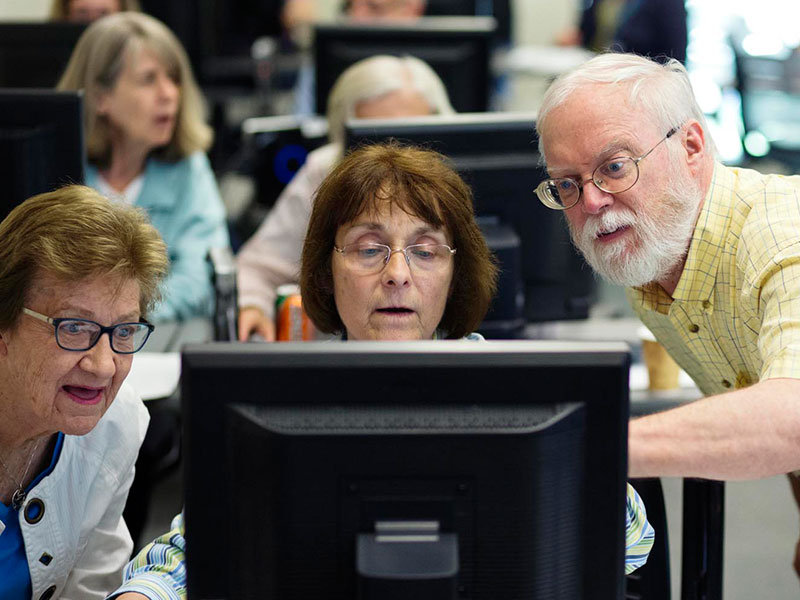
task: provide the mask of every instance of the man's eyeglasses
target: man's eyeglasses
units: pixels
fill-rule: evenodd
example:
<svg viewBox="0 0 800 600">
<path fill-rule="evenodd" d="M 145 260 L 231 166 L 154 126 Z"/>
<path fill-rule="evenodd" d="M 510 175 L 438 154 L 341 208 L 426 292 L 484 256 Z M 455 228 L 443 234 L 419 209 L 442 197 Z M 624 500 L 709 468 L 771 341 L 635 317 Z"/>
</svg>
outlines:
<svg viewBox="0 0 800 600">
<path fill-rule="evenodd" d="M 593 171 L 591 179 L 595 186 L 606 193 L 615 194 L 624 192 L 632 188 L 637 182 L 639 178 L 639 163 L 654 151 L 657 147 L 675 134 L 680 129 L 674 126 L 662 139 L 649 150 L 638 158 L 624 156 L 612 157 L 601 164 Z M 536 195 L 546 207 L 557 210 L 566 210 L 576 205 L 581 198 L 583 185 L 574 179 L 570 178 L 554 178 L 542 181 L 535 190 Z"/>
<path fill-rule="evenodd" d="M 389 245 L 371 243 L 345 245 L 342 249 L 334 246 L 335 251 L 342 255 L 348 268 L 364 274 L 378 273 L 385 267 L 394 253 L 403 253 L 408 267 L 423 271 L 436 272 L 447 266 L 456 250 L 444 244 L 414 244 L 401 249 L 392 249 Z"/>
<path fill-rule="evenodd" d="M 60 348 L 70 351 L 86 351 L 95 346 L 103 334 L 108 333 L 112 351 L 119 354 L 130 354 L 140 351 L 155 328 L 151 323 L 143 322 L 120 323 L 110 326 L 103 326 L 96 322 L 90 320 L 77 318 L 51 318 L 24 307 L 21 311 L 30 316 L 53 325 L 57 344 Z"/>
</svg>

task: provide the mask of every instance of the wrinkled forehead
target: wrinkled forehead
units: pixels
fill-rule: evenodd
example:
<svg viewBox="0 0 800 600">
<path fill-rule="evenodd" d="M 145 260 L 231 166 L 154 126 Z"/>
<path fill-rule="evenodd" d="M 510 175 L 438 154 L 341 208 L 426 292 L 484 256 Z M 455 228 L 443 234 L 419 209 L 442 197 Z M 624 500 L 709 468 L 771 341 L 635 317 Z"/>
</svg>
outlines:
<svg viewBox="0 0 800 600">
<path fill-rule="evenodd" d="M 361 206 L 353 221 L 365 218 L 374 219 L 390 219 L 402 214 L 418 219 L 428 224 L 435 229 L 440 229 L 444 227 L 445 220 L 440 202 L 430 190 L 421 190 L 402 189 L 397 185 L 388 181 L 384 181 L 375 193 L 365 197 Z"/>
</svg>

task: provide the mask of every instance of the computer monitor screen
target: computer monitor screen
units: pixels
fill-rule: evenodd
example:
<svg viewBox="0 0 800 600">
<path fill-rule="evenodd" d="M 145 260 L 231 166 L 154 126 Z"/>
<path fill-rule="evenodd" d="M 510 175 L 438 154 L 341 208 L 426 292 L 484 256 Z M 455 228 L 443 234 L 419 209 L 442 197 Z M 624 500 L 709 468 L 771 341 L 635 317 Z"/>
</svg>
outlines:
<svg viewBox="0 0 800 600">
<path fill-rule="evenodd" d="M 520 239 L 522 280 L 525 299 L 524 315 L 527 321 L 546 321 L 587 317 L 595 286 L 593 273 L 571 243 L 563 214 L 543 207 L 535 197 L 534 189 L 546 175 L 538 150 L 534 113 L 482 113 L 408 118 L 402 120 L 351 120 L 346 125 L 347 146 L 351 148 L 367 143 L 382 142 L 392 138 L 402 142 L 428 147 L 448 156 L 473 190 L 476 216 L 494 216 L 514 230 Z"/>
<path fill-rule="evenodd" d="M 69 183 L 83 183 L 85 152 L 82 113 L 82 92 L 58 92 L 51 90 L 20 90 L 0 89 L 0 179 L 3 183 L 3 192 L 0 196 L 0 221 L 17 205 L 31 196 L 48 191 Z"/>
<path fill-rule="evenodd" d="M 416 589 L 415 598 L 522 599 L 621 599 L 623 587 L 629 355 L 625 344 L 569 344 L 539 341 L 469 342 L 327 342 L 267 344 L 205 344 L 183 348 L 182 382 L 188 594 L 193 598 L 390 598 Z"/>
<path fill-rule="evenodd" d="M 412 55 L 428 63 L 444 82 L 452 104 L 458 112 L 488 110 L 490 93 L 490 59 L 492 38 L 496 25 L 492 17 L 468 17 L 424 17 L 408 23 L 351 23 L 319 24 L 315 27 L 314 50 L 316 91 L 315 98 L 317 112 L 324 115 L 328 95 L 337 78 L 347 67 L 360 60 L 377 54 Z"/>
<path fill-rule="evenodd" d="M 28 88 L 33 87 L 44 88 L 55 87 L 67 64 L 74 48 L 86 25 L 61 22 L 0 22 L 0 88 Z"/>
</svg>

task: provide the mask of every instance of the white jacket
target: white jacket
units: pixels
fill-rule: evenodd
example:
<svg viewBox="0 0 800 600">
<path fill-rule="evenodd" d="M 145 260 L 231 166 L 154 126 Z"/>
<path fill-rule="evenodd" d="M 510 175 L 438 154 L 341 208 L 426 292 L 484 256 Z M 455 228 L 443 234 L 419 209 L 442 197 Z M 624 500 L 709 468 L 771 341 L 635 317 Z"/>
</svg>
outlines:
<svg viewBox="0 0 800 600">
<path fill-rule="evenodd" d="M 33 600 L 57 598 L 68 600 L 85 600 L 102 599 L 122 582 L 122 570 L 129 559 L 133 543 L 121 515 L 134 475 L 134 465 L 149 422 L 149 414 L 138 396 L 129 385 L 122 385 L 115 400 L 93 430 L 84 436 L 65 435 L 59 459 L 53 471 L 30 491 L 19 513 L 20 526 L 24 540 L 32 584 Z M 25 514 L 33 502 L 45 507 L 38 522 L 31 523 Z"/>
</svg>

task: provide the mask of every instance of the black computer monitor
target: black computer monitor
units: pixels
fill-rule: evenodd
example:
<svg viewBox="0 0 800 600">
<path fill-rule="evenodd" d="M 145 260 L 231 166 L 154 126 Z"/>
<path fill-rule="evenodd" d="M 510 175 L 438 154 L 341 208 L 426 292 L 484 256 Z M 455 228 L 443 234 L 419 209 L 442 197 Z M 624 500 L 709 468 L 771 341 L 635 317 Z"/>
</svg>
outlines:
<svg viewBox="0 0 800 600">
<path fill-rule="evenodd" d="M 522 281 L 525 298 L 524 317 L 530 322 L 569 319 L 587 318 L 596 284 L 592 272 L 571 243 L 563 215 L 542 206 L 535 196 L 534 189 L 546 175 L 538 150 L 534 113 L 479 113 L 408 118 L 401 120 L 351 120 L 346 125 L 347 146 L 352 148 L 362 144 L 380 142 L 393 138 L 403 142 L 431 148 L 448 156 L 473 190 L 476 215 L 480 217 L 493 216 L 516 232 L 520 240 Z"/>
<path fill-rule="evenodd" d="M 58 92 L 51 90 L 24 90 L 0 89 L 0 179 L 4 189 L 0 197 L 0 221 L 17 205 L 31 196 L 52 190 L 66 184 L 83 182 L 85 154 L 81 92 Z"/>
<path fill-rule="evenodd" d="M 182 386 L 188 594 L 193 598 L 367 599 L 411 596 L 390 594 L 415 589 L 414 598 L 521 599 L 621 599 L 623 591 L 629 353 L 625 344 L 572 344 L 538 341 L 472 342 L 326 342 L 266 344 L 217 344 L 184 346 L 182 357 Z M 400 564 L 413 563 L 404 574 L 392 579 L 385 552 Z"/>
<path fill-rule="evenodd" d="M 444 82 L 452 104 L 458 112 L 488 110 L 490 95 L 490 62 L 492 38 L 497 24 L 492 17 L 466 17 L 425 17 L 406 23 L 364 23 L 342 22 L 315 25 L 314 41 L 315 79 L 316 83 L 315 98 L 317 112 L 324 115 L 330 90 L 338 77 L 347 67 L 360 60 L 377 54 L 412 55 L 428 63 Z"/>
<path fill-rule="evenodd" d="M 425 14 L 430 16 L 476 15 L 491 15 L 497 20 L 496 41 L 507 45 L 511 40 L 511 11 L 510 0 L 427 0 L 425 7 Z"/>
<path fill-rule="evenodd" d="M 0 88 L 39 88 L 54 87 L 65 69 L 74 47 L 87 25 L 62 22 L 0 22 Z"/>
</svg>

